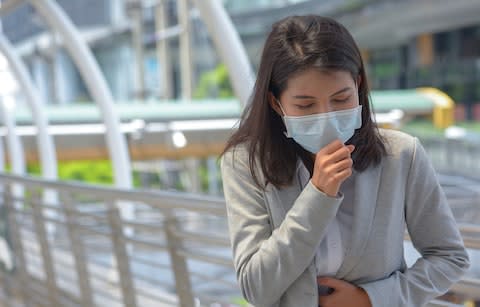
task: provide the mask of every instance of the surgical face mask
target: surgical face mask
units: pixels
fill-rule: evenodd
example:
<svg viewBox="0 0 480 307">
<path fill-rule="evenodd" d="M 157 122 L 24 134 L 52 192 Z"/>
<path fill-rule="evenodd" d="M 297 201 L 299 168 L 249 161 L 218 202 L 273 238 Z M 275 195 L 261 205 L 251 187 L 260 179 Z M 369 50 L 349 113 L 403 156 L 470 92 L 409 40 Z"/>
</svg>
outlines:
<svg viewBox="0 0 480 307">
<path fill-rule="evenodd" d="M 360 105 L 351 109 L 303 116 L 287 116 L 279 102 L 277 101 L 281 109 L 284 114 L 283 118 L 287 131 L 286 136 L 293 139 L 305 149 L 313 153 L 317 153 L 322 148 L 337 139 L 339 139 L 344 143 L 353 136 L 355 129 L 361 128 L 362 122 L 362 106 Z"/>
</svg>

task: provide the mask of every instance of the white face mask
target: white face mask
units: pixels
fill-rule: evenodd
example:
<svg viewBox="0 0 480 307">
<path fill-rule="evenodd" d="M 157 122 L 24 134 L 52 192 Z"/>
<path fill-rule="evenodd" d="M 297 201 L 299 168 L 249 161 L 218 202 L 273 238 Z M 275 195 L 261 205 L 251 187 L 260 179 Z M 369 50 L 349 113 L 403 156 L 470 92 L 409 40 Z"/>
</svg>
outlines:
<svg viewBox="0 0 480 307">
<path fill-rule="evenodd" d="M 361 128 L 362 122 L 362 105 L 350 109 L 332 112 L 322 113 L 304 116 L 290 116 L 284 115 L 283 118 L 287 131 L 286 136 L 293 139 L 305 149 L 313 153 L 317 153 L 322 148 L 337 139 L 339 139 L 344 143 L 353 136 L 355 129 Z M 283 114 L 286 114 L 278 101 Z"/>
</svg>

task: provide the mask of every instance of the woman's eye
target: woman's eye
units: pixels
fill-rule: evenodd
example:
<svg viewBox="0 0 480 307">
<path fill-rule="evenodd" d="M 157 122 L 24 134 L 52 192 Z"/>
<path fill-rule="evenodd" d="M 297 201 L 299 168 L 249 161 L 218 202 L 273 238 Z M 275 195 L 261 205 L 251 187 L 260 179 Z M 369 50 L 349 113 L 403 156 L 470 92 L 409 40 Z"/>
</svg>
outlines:
<svg viewBox="0 0 480 307">
<path fill-rule="evenodd" d="M 311 107 L 312 105 L 313 107 L 313 103 L 306 105 L 295 105 L 300 109 L 307 109 Z"/>
<path fill-rule="evenodd" d="M 333 102 L 338 103 L 342 103 L 347 102 L 350 98 L 350 96 L 345 98 L 339 99 L 340 98 L 334 99 L 333 98 Z"/>
</svg>

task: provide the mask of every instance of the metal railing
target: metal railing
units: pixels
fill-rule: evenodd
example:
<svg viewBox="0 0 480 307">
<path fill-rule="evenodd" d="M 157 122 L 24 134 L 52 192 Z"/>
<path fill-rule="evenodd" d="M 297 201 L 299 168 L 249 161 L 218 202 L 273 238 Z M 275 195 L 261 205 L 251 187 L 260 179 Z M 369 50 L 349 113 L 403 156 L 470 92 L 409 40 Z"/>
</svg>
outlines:
<svg viewBox="0 0 480 307">
<path fill-rule="evenodd" d="M 450 173 L 468 177 L 480 179 L 480 164 L 478 159 L 480 150 L 480 134 L 476 134 L 471 139 L 465 138 L 450 139 L 442 137 L 425 137 L 419 136 L 437 171 Z"/>
<path fill-rule="evenodd" d="M 242 301 L 232 264 L 224 199 L 183 193 L 160 191 L 130 190 L 53 181 L 9 175 L 0 175 L 1 190 L 0 205 L 5 209 L 9 227 L 8 240 L 11 245 L 15 264 L 14 268 L 0 270 L 0 305 L 7 306 L 180 306 L 186 307 L 201 306 L 239 306 Z M 455 285 L 455 292 L 477 299 L 471 295 L 480 292 L 480 280 L 471 278 Z M 479 249 L 480 240 L 471 233 L 478 234 L 478 229 L 462 228 L 468 247 Z M 125 204 L 134 205 L 136 216 L 135 221 L 122 218 L 118 207 Z M 41 196 L 44 189 L 57 191 L 59 198 L 59 204 L 44 203 Z M 16 195 L 14 187 L 20 185 L 24 188 L 25 195 Z M 438 301 L 431 306 L 454 306 Z"/>
<path fill-rule="evenodd" d="M 0 181 L 3 185 L 2 202 L 8 219 L 9 239 L 12 247 L 15 268 L 1 273 L 3 291 L 0 302 L 7 306 L 9 302 L 17 301 L 29 306 L 201 306 L 215 303 L 231 304 L 241 297 L 235 278 L 230 252 L 223 199 L 171 192 L 135 191 L 93 186 L 75 183 L 63 183 L 5 175 L 1 175 Z M 133 204 L 136 212 L 135 221 L 121 218 L 118 207 L 125 204 Z M 43 189 L 56 190 L 59 196 L 59 204 L 47 204 L 41 199 Z M 25 190 L 25 197 L 13 196 L 11 190 L 13 185 L 22 185 Z"/>
</svg>

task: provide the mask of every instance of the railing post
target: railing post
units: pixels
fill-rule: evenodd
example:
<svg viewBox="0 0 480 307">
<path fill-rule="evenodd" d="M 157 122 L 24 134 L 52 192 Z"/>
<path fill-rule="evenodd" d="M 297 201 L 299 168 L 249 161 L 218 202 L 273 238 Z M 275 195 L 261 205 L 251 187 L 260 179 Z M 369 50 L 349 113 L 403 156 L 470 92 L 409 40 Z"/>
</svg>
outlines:
<svg viewBox="0 0 480 307">
<path fill-rule="evenodd" d="M 178 223 L 176 217 L 172 214 L 167 214 L 165 221 L 165 232 L 167 241 L 168 249 L 170 256 L 175 280 L 177 293 L 181 307 L 190 307 L 195 306 L 191 283 L 185 258 L 177 253 L 177 248 L 182 246 L 180 241 L 175 235 L 175 230 L 177 229 Z"/>
<path fill-rule="evenodd" d="M 113 249 L 118 270 L 124 305 L 129 307 L 133 307 L 137 306 L 134 286 L 130 267 L 129 258 L 127 251 L 127 243 L 123 229 L 122 223 L 118 209 L 114 202 L 110 202 L 108 205 L 108 219 L 111 230 Z"/>
<path fill-rule="evenodd" d="M 80 229 L 76 224 L 75 217 L 76 209 L 75 209 L 71 195 L 65 192 L 61 194 L 61 202 L 65 215 L 68 233 L 71 244 L 71 247 L 75 263 L 75 267 L 77 272 L 79 286 L 80 290 L 82 306 L 94 306 L 94 303 L 87 265 L 87 261 L 85 254 L 84 243 L 82 239 Z"/>
<path fill-rule="evenodd" d="M 33 215 L 35 227 L 41 251 L 45 273 L 47 285 L 49 299 L 53 306 L 60 306 L 60 302 L 58 296 L 58 289 L 56 283 L 55 272 L 53 264 L 52 254 L 50 248 L 47 236 L 46 227 L 42 207 L 42 197 L 40 193 L 36 190 L 32 192 L 32 201 Z"/>
<path fill-rule="evenodd" d="M 25 257 L 23 248 L 22 235 L 18 226 L 16 214 L 16 210 L 17 210 L 13 204 L 12 191 L 11 192 L 12 186 L 11 184 L 5 184 L 4 190 L 5 196 L 5 206 L 8 224 L 9 224 L 10 231 L 13 248 L 13 256 L 15 261 L 15 266 L 18 272 L 20 283 L 18 283 L 20 286 L 20 294 L 22 299 L 24 303 L 27 307 L 32 306 L 32 304 L 29 298 L 28 287 L 29 289 L 29 280 L 27 272 L 26 265 Z"/>
</svg>

